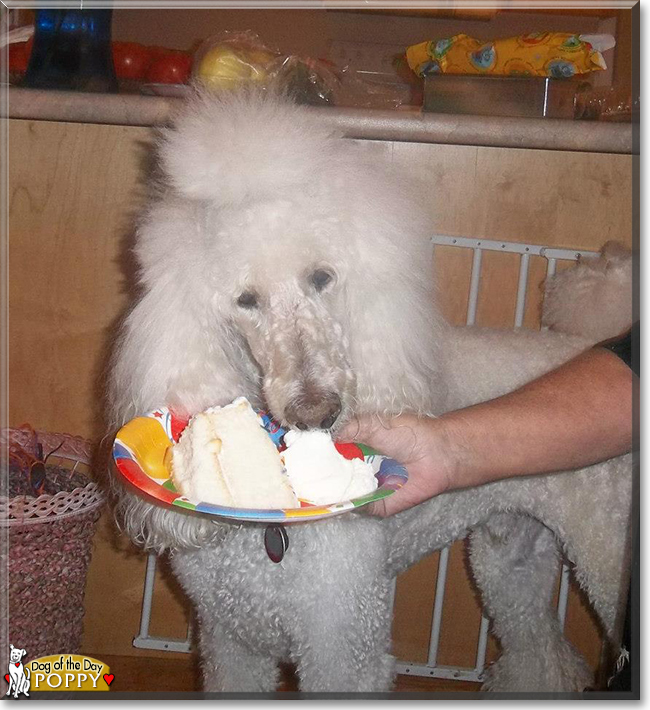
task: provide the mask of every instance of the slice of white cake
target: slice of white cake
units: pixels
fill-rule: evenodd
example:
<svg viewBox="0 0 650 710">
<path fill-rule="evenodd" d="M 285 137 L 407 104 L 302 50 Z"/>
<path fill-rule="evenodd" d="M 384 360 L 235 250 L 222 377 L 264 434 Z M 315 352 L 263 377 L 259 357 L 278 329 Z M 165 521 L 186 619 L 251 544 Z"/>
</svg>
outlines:
<svg viewBox="0 0 650 710">
<path fill-rule="evenodd" d="M 190 499 L 223 506 L 262 509 L 290 508 L 299 507 L 299 503 L 288 481 L 280 455 L 246 398 L 239 398 L 230 405 L 209 409 L 193 417 L 172 450 L 172 478 L 178 491 Z"/>
</svg>

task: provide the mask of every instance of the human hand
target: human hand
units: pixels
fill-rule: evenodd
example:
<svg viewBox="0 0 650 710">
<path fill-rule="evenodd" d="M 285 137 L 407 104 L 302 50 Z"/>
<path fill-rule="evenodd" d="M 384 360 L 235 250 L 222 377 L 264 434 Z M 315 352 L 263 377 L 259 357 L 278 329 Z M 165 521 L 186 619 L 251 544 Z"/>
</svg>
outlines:
<svg viewBox="0 0 650 710">
<path fill-rule="evenodd" d="M 337 435 L 337 439 L 344 441 L 356 441 L 367 445 L 405 465 L 409 476 L 405 485 L 390 496 L 366 506 L 366 511 L 373 515 L 386 517 L 407 509 L 447 490 L 451 486 L 452 474 L 452 466 L 448 455 L 444 430 L 435 419 L 421 418 L 414 415 L 401 415 L 384 421 L 376 417 L 363 417 L 350 421 Z"/>
</svg>

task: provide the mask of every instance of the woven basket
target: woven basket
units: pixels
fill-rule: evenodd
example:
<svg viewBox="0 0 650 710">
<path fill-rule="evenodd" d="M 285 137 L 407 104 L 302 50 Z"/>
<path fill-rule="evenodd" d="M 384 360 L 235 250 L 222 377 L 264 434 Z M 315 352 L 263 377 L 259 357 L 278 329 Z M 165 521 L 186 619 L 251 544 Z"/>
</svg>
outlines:
<svg viewBox="0 0 650 710">
<path fill-rule="evenodd" d="M 37 432 L 45 451 L 52 450 L 63 441 L 63 445 L 51 458 L 58 466 L 70 469 L 88 479 L 88 484 L 71 492 L 60 491 L 54 495 L 45 494 L 36 498 L 24 496 L 0 497 L 0 534 L 8 537 L 8 608 L 8 638 L 5 642 L 26 650 L 31 659 L 59 653 L 79 653 L 82 638 L 86 576 L 92 550 L 92 540 L 104 500 L 99 487 L 89 477 L 91 444 L 86 440 L 68 435 Z M 30 435 L 28 431 L 10 428 L 0 435 L 1 444 L 16 443 L 26 447 Z"/>
</svg>

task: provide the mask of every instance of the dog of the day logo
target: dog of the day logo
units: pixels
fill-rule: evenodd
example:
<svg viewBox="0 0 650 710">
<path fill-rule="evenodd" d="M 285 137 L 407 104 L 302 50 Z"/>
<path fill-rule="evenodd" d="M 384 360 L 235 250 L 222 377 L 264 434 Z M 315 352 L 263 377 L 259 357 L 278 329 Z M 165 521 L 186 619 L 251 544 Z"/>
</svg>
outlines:
<svg viewBox="0 0 650 710">
<path fill-rule="evenodd" d="M 5 695 L 12 694 L 16 699 L 22 695 L 29 698 L 29 693 L 35 691 L 108 691 L 114 679 L 107 664 L 97 659 L 81 655 L 61 654 L 38 658 L 23 664 L 23 658 L 28 652 L 24 649 L 15 649 L 12 644 L 10 652 L 9 671 L 4 677 L 9 685 Z"/>
<path fill-rule="evenodd" d="M 5 695 L 12 694 L 14 698 L 18 698 L 21 694 L 29 698 L 30 682 L 31 671 L 25 669 L 23 662 L 23 658 L 27 653 L 25 649 L 16 648 L 10 643 L 9 664 L 9 672 L 5 675 L 5 679 L 9 685 Z"/>
</svg>

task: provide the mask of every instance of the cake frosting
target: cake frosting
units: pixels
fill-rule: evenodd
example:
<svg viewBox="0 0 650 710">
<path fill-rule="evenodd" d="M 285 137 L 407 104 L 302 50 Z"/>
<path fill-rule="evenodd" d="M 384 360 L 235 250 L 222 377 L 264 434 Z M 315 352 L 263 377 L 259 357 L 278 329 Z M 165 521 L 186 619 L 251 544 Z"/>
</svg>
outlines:
<svg viewBox="0 0 650 710">
<path fill-rule="evenodd" d="M 287 448 L 282 454 L 288 477 L 294 492 L 298 498 L 320 506 L 349 500 L 373 492 L 379 485 L 370 464 L 357 458 L 350 460 L 343 457 L 336 449 L 329 433 L 325 431 L 295 431 L 291 430 L 284 435 L 284 442 Z"/>
</svg>

